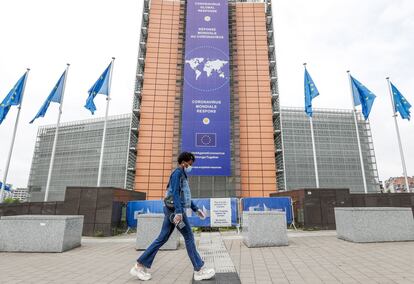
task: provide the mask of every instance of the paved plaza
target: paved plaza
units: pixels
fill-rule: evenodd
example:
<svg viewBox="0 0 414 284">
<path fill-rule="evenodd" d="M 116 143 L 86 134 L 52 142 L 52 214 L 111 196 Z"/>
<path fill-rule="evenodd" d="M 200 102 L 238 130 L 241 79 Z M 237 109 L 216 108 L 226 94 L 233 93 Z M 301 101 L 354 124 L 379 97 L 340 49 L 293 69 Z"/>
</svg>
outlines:
<svg viewBox="0 0 414 284">
<path fill-rule="evenodd" d="M 233 231 L 220 233 L 205 233 L 196 237 L 201 246 L 201 254 L 208 255 L 208 240 L 214 248 L 214 238 L 219 238 L 227 251 L 242 283 L 414 283 L 414 242 L 356 244 L 336 239 L 336 231 L 319 231 L 315 232 L 289 231 L 289 247 L 247 248 L 243 243 L 240 235 Z M 0 283 L 140 283 L 127 272 L 141 252 L 134 249 L 135 239 L 132 235 L 106 238 L 83 238 L 81 247 L 62 253 L 0 253 Z M 173 251 L 160 251 L 151 270 L 154 278 L 147 283 L 192 283 L 192 268 L 181 239 L 180 249 Z M 218 258 L 209 265 L 229 266 Z"/>
</svg>

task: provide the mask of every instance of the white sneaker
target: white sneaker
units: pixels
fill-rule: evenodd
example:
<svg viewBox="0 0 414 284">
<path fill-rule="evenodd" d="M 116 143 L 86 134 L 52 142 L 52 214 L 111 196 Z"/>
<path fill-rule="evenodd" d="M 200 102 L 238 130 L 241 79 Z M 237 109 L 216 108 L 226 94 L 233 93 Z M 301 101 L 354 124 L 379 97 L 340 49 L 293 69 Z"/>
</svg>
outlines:
<svg viewBox="0 0 414 284">
<path fill-rule="evenodd" d="M 196 281 L 207 280 L 213 278 L 215 275 L 215 271 L 214 269 L 210 269 L 202 267 L 199 271 L 194 271 L 194 280 Z"/>
<path fill-rule="evenodd" d="M 131 275 L 137 277 L 139 280 L 146 281 L 151 279 L 151 274 L 146 271 L 146 268 L 142 267 L 140 267 L 136 264 L 131 268 L 130 273 Z"/>
</svg>

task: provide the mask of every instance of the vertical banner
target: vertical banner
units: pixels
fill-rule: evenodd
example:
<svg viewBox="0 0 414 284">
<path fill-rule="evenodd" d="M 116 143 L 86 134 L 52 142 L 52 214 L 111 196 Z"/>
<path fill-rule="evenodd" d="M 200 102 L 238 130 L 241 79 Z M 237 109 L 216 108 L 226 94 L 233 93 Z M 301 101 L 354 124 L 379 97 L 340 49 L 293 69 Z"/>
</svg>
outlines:
<svg viewBox="0 0 414 284">
<path fill-rule="evenodd" d="M 185 56 L 182 119 L 182 150 L 194 153 L 197 160 L 190 175 L 201 176 L 231 176 L 230 129 L 230 86 L 228 16 L 228 0 L 187 0 L 186 34 L 185 41 Z"/>
</svg>

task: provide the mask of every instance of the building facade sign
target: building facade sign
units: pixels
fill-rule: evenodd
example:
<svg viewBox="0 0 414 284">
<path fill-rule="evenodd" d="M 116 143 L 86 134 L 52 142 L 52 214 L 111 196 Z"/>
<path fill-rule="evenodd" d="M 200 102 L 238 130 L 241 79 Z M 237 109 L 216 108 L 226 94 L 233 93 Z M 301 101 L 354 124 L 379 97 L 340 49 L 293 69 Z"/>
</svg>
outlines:
<svg viewBox="0 0 414 284">
<path fill-rule="evenodd" d="M 202 176 L 231 176 L 230 129 L 230 74 L 228 16 L 228 0 L 187 0 L 187 7 L 184 76 L 182 119 L 182 150 L 194 153 L 197 161 L 194 165 L 191 175 Z"/>
</svg>

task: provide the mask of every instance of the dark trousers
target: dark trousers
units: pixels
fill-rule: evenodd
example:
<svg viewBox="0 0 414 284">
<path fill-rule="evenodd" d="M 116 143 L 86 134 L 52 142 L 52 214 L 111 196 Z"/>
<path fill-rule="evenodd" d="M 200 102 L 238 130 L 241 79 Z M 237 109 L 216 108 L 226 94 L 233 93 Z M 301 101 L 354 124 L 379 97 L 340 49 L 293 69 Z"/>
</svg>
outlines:
<svg viewBox="0 0 414 284">
<path fill-rule="evenodd" d="M 168 240 L 170 236 L 176 227 L 170 220 L 170 216 L 174 213 L 164 206 L 164 219 L 161 231 L 159 235 L 153 242 L 142 254 L 137 260 L 139 263 L 148 268 L 150 268 L 158 251 Z M 194 237 L 192 230 L 187 217 L 185 213 L 183 213 L 183 222 L 185 223 L 185 227 L 181 229 L 177 228 L 180 232 L 184 238 L 186 247 L 187 253 L 191 261 L 195 271 L 199 271 L 202 267 L 204 263 L 196 249 Z"/>
</svg>

